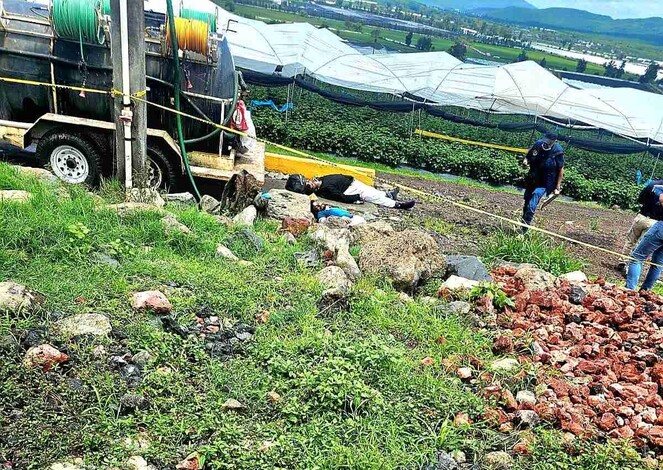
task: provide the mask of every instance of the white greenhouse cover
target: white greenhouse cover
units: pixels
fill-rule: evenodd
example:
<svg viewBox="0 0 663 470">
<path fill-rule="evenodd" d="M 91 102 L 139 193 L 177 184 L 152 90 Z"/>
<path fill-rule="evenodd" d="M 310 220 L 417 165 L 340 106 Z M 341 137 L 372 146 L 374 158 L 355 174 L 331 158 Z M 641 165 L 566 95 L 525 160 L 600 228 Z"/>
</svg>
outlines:
<svg viewBox="0 0 663 470">
<path fill-rule="evenodd" d="M 219 25 L 224 29 L 230 25 L 226 33 L 235 62 L 240 68 L 264 74 L 284 77 L 307 76 L 328 84 L 356 90 L 399 95 L 410 94 L 434 104 L 476 109 L 494 113 L 522 114 L 547 117 L 562 121 L 577 121 L 627 137 L 663 142 L 663 96 L 629 88 L 613 89 L 577 89 L 568 85 L 534 62 L 529 61 L 499 66 L 486 66 L 463 63 L 445 52 L 402 53 L 363 55 L 329 30 L 317 28 L 307 23 L 271 24 L 239 17 L 219 8 Z"/>
</svg>

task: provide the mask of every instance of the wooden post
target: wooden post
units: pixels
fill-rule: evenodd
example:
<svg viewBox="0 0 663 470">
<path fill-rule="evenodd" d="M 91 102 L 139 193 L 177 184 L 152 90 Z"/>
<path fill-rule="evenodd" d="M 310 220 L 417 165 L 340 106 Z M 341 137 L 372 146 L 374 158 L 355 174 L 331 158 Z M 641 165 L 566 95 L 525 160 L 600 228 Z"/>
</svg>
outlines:
<svg viewBox="0 0 663 470">
<path fill-rule="evenodd" d="M 146 99 L 146 75 L 145 54 L 146 50 L 145 31 L 144 0 L 127 0 L 130 80 L 130 87 L 132 95 Z M 136 187 L 147 187 L 149 182 L 147 180 L 147 105 L 143 102 L 133 100 L 132 105 L 133 114 L 132 125 L 132 161 L 134 181 Z"/>
</svg>

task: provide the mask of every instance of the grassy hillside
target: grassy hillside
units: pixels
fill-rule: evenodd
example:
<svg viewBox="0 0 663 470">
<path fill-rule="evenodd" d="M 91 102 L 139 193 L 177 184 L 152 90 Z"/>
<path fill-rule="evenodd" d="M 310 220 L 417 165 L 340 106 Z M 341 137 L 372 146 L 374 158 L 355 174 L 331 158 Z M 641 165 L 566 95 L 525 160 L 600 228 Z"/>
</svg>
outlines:
<svg viewBox="0 0 663 470">
<path fill-rule="evenodd" d="M 477 10 L 477 12 L 488 18 L 519 24 L 556 29 L 577 31 L 598 34 L 603 34 L 645 40 L 653 44 L 663 45 L 663 18 L 627 19 L 613 19 L 607 16 L 594 14 L 581 10 L 566 8 L 551 8 L 538 10 L 516 7 L 508 7 L 503 9 L 495 9 Z"/>
<path fill-rule="evenodd" d="M 533 9 L 536 8 L 525 0 L 423 0 L 422 3 L 443 9 L 449 9 L 465 11 L 480 8 L 497 8 L 516 7 Z"/>
<path fill-rule="evenodd" d="M 297 265 L 292 254 L 311 248 L 306 238 L 290 247 L 277 232 L 275 224 L 261 221 L 254 230 L 265 244 L 259 251 L 238 234 L 239 229 L 225 226 L 191 206 L 166 206 L 193 233 L 172 235 L 164 231 L 157 212 L 140 212 L 123 218 L 81 188 L 60 189 L 20 175 L 6 164 L 0 164 L 0 189 L 26 189 L 34 195 L 28 203 L 0 203 L 0 281 L 14 280 L 42 293 L 47 301 L 37 312 L 0 315 L 0 428 L 0 460 L 11 468 L 43 469 L 55 462 L 80 456 L 91 468 L 124 468 L 129 457 L 139 455 L 157 468 L 172 468 L 189 453 L 197 452 L 206 469 L 417 469 L 436 461 L 436 452 L 462 450 L 471 461 L 479 462 L 487 451 L 509 449 L 524 434 L 496 432 L 481 416 L 488 402 L 456 377 L 453 370 L 422 365 L 422 359 L 461 361 L 492 359 L 490 332 L 472 330 L 469 318 L 444 311 L 442 304 L 403 301 L 385 280 L 364 278 L 354 287 L 347 310 L 334 314 L 318 307 L 321 289 L 312 270 Z M 559 432 L 541 427 L 527 432 L 531 455 L 519 457 L 514 468 L 547 470 L 553 461 L 576 468 L 633 469 L 642 466 L 637 455 L 623 445 L 577 442 L 570 453 Z M 242 329 L 255 333 L 223 355 L 212 353 L 198 333 L 196 318 L 218 316 L 224 330 Z M 109 337 L 61 337 L 53 327 L 57 320 L 80 313 L 98 313 L 109 317 L 113 330 Z M 49 372 L 26 368 L 22 362 L 28 343 L 50 343 L 70 356 L 69 361 Z M 131 293 L 148 289 L 162 289 L 175 306 L 168 322 L 130 308 Z M 214 257 L 215 245 L 223 242 L 252 266 Z M 528 385 L 531 372 L 502 377 L 502 384 L 517 390 Z M 101 189 L 103 201 L 119 201 L 121 191 L 112 184 Z M 465 411 L 475 424 L 453 425 L 454 415 Z M 246 407 L 239 412 L 223 410 L 227 399 L 237 400 Z M 125 404 L 128 393 L 144 398 L 141 406 L 132 409 Z M 119 260 L 117 267 L 95 260 L 98 252 Z M 141 365 L 128 368 L 121 363 L 141 353 Z M 256 323 L 257 314 L 268 321 Z"/>
</svg>

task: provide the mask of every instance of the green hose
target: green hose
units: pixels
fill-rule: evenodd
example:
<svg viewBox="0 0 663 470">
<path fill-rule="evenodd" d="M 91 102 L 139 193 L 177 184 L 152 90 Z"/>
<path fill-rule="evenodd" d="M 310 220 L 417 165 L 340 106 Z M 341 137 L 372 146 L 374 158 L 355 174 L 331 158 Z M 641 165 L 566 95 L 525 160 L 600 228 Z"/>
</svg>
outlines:
<svg viewBox="0 0 663 470">
<path fill-rule="evenodd" d="M 212 13 L 205 12 L 193 9 L 185 8 L 181 8 L 180 13 L 180 17 L 188 19 L 200 20 L 208 24 L 212 32 L 216 32 L 217 28 L 216 24 L 217 20 L 216 14 Z"/>
<path fill-rule="evenodd" d="M 104 44 L 105 37 L 100 19 L 104 8 L 102 4 L 102 0 L 54 0 L 52 10 L 52 17 L 53 25 L 58 37 L 94 44 Z"/>
<path fill-rule="evenodd" d="M 180 98 L 181 88 L 181 77 L 178 50 L 179 52 L 175 23 L 175 19 L 172 0 L 167 0 L 167 13 L 168 17 L 172 48 L 174 72 L 174 96 L 175 108 L 178 112 L 176 115 L 177 130 L 180 149 L 185 165 L 186 170 L 191 184 L 194 191 L 194 196 L 200 201 L 201 197 L 192 175 L 184 141 L 185 142 L 181 116 L 179 113 L 181 110 Z"/>
</svg>

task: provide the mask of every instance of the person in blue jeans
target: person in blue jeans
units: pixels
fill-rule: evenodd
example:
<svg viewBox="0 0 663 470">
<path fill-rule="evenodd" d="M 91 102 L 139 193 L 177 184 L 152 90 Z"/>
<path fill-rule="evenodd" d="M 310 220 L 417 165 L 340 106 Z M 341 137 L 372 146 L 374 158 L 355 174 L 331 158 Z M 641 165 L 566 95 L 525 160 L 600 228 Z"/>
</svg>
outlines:
<svg viewBox="0 0 663 470">
<path fill-rule="evenodd" d="M 522 220 L 526 225 L 531 225 L 536 210 L 541 200 L 548 195 L 559 194 L 564 173 L 564 153 L 561 145 L 557 143 L 555 135 L 548 133 L 534 144 L 524 159 L 523 163 L 530 168 L 525 181 L 526 190 L 524 196 L 524 203 Z M 527 233 L 528 227 L 522 227 L 522 234 Z"/>
<path fill-rule="evenodd" d="M 663 259 L 663 191 L 663 181 L 656 181 L 647 186 L 640 195 L 640 202 L 649 208 L 648 216 L 658 221 L 650 228 L 649 228 L 631 254 L 632 259 L 628 267 L 626 287 L 629 289 L 635 290 L 641 274 L 643 262 L 651 256 L 652 264 L 645 279 L 640 290 L 647 291 L 651 290 L 659 278 L 662 271 Z"/>
</svg>

